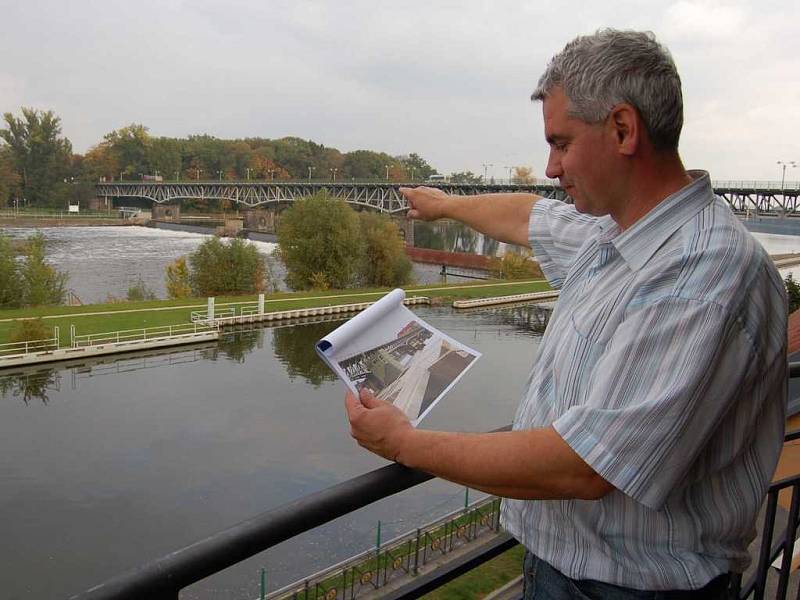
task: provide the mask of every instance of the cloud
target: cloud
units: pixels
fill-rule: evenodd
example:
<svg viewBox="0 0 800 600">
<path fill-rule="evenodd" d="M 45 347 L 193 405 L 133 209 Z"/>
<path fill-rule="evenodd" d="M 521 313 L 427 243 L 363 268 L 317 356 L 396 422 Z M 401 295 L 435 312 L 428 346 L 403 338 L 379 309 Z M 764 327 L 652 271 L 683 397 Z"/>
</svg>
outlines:
<svg viewBox="0 0 800 600">
<path fill-rule="evenodd" d="M 681 0 L 668 8 L 666 12 L 666 21 L 664 30 L 667 35 L 678 37 L 690 37 L 697 41 L 729 38 L 738 34 L 747 20 L 747 15 L 741 7 L 732 5 L 725 5 L 715 2 L 708 2 Z"/>
</svg>

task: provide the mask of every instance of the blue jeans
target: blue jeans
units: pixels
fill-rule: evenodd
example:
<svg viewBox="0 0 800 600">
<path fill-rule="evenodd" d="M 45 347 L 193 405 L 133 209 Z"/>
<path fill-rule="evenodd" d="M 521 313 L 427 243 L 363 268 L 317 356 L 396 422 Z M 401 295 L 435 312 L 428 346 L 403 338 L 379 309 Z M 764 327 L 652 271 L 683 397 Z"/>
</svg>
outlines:
<svg viewBox="0 0 800 600">
<path fill-rule="evenodd" d="M 592 580 L 572 580 L 526 550 L 524 561 L 524 587 L 523 600 L 725 600 L 729 598 L 728 591 L 730 576 L 726 574 L 717 577 L 702 589 L 695 590 L 645 591 L 628 588 Z"/>
</svg>

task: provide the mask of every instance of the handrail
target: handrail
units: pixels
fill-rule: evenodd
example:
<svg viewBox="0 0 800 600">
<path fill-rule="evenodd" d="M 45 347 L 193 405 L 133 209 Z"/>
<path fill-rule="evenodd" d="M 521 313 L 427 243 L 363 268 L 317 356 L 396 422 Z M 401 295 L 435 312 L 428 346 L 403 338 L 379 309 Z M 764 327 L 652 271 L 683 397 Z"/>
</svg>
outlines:
<svg viewBox="0 0 800 600">
<path fill-rule="evenodd" d="M 75 596 L 70 600 L 137 600 L 141 598 L 152 600 L 177 600 L 181 589 L 304 532 L 382 499 L 433 479 L 433 475 L 396 464 L 390 464 L 275 508 L 138 568 L 131 570 Z M 784 589 L 797 526 L 800 503 L 800 475 L 773 482 L 769 489 L 767 516 L 764 525 L 764 535 L 757 571 L 739 592 L 741 576 L 736 577 L 736 597 L 744 599 L 755 591 L 758 598 L 763 597 L 763 591 L 769 565 L 783 549 L 784 557 L 779 584 Z M 788 527 L 778 534 L 778 541 L 773 544 L 772 540 L 778 492 L 790 486 L 794 490 Z M 784 442 L 800 439 L 800 429 L 785 433 Z M 438 582 L 444 582 L 455 574 L 443 574 Z M 793 363 L 789 368 L 800 369 L 800 363 Z M 494 431 L 509 430 L 509 426 Z"/>
<path fill-rule="evenodd" d="M 145 598 L 152 600 L 172 599 L 177 600 L 179 591 L 185 587 L 295 536 L 389 496 L 432 479 L 433 475 L 395 464 L 391 464 L 290 502 L 165 556 L 142 567 L 131 570 L 75 596 L 71 600 L 138 600 Z"/>
</svg>

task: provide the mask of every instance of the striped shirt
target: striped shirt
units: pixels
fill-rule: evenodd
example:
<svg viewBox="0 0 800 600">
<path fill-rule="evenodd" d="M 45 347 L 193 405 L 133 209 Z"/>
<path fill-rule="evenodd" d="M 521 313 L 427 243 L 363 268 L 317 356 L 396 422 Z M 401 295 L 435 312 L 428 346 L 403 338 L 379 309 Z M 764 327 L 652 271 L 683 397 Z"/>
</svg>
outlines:
<svg viewBox="0 0 800 600">
<path fill-rule="evenodd" d="M 755 519 L 777 462 L 784 431 L 787 380 L 786 337 L 787 306 L 783 282 L 767 254 L 713 190 L 706 172 L 692 172 L 693 182 L 666 199 L 624 232 L 609 218 L 579 214 L 572 205 L 544 198 L 534 203 L 529 224 L 530 243 L 548 281 L 562 293 L 546 330 L 514 423 L 514 430 L 552 426 L 572 449 L 616 489 L 600 500 L 504 501 L 503 526 L 536 555 L 571 578 L 596 580 L 639 589 L 697 589 L 722 572 L 742 572 L 750 561 L 746 549 L 755 534 Z"/>
</svg>

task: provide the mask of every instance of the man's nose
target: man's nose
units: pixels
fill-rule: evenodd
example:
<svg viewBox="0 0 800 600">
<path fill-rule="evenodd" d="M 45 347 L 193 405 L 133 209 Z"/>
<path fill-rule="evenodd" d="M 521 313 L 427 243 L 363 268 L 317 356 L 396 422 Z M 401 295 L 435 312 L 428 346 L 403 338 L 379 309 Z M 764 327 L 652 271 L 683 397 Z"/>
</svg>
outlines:
<svg viewBox="0 0 800 600">
<path fill-rule="evenodd" d="M 549 154 L 545 172 L 546 177 L 550 179 L 556 179 L 560 177 L 563 173 L 560 160 L 552 150 Z"/>
</svg>

